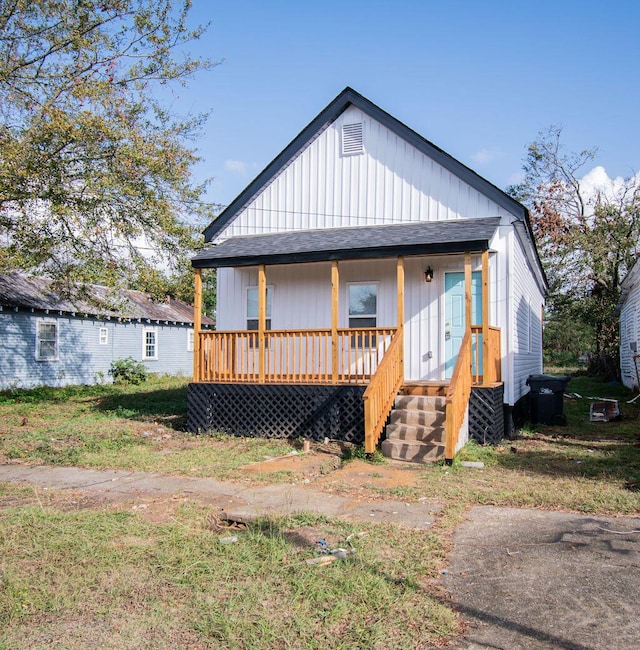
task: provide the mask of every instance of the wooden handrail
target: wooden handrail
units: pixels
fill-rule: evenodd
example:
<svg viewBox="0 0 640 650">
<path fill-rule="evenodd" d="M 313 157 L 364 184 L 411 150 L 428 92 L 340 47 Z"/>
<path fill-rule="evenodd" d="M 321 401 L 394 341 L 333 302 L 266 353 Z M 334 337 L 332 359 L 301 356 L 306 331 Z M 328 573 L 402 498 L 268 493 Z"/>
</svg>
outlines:
<svg viewBox="0 0 640 650">
<path fill-rule="evenodd" d="M 471 332 L 467 331 L 464 336 L 458 354 L 452 377 L 449 384 L 446 397 L 445 436 L 445 461 L 451 461 L 455 455 L 460 431 L 464 421 L 471 391 L 472 381 L 472 359 Z"/>
<path fill-rule="evenodd" d="M 374 453 L 383 428 L 394 403 L 395 398 L 404 380 L 403 373 L 402 344 L 403 331 L 400 329 L 393 337 L 391 343 L 370 382 L 363 396 L 364 406 L 365 432 L 365 453 Z"/>
<path fill-rule="evenodd" d="M 255 331 L 208 331 L 200 333 L 199 360 L 199 376 L 195 381 L 203 382 L 258 383 L 367 384 L 388 351 L 397 328 L 381 328 L 338 328 L 333 334 L 331 329 L 268 330 L 264 331 L 264 345 L 260 345 L 259 333 Z M 337 357 L 337 367 L 333 364 Z"/>
</svg>

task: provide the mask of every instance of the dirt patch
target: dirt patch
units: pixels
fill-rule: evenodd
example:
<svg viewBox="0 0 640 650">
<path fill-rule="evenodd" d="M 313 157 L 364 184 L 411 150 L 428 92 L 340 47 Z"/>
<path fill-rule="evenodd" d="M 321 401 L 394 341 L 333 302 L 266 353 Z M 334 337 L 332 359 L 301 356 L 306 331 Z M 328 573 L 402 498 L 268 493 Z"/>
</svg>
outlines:
<svg viewBox="0 0 640 650">
<path fill-rule="evenodd" d="M 341 494 L 350 494 L 366 492 L 368 497 L 381 496 L 383 492 L 404 487 L 413 487 L 420 484 L 424 471 L 422 467 L 413 464 L 394 461 L 390 461 L 380 464 L 374 464 L 361 460 L 356 459 L 343 464 L 340 468 L 328 475 L 318 478 L 314 483 L 320 490 Z"/>
<path fill-rule="evenodd" d="M 341 459 L 342 453 L 341 448 L 323 445 L 314 447 L 307 452 L 298 452 L 275 458 L 267 458 L 261 461 L 248 464 L 238 469 L 236 473 L 238 479 L 249 479 L 259 482 L 269 482 L 279 474 L 289 482 L 296 483 L 308 483 L 330 474 L 340 467 L 342 463 Z"/>
</svg>

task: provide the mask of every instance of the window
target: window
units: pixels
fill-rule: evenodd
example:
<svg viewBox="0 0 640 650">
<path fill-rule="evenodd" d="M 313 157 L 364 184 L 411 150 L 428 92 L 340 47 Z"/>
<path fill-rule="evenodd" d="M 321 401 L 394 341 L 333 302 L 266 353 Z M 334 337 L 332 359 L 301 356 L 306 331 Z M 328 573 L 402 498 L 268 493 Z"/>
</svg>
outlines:
<svg viewBox="0 0 640 650">
<path fill-rule="evenodd" d="M 56 322 L 44 321 L 39 321 L 37 324 L 36 347 L 36 359 L 40 361 L 46 361 L 57 360 L 58 356 L 58 331 Z"/>
<path fill-rule="evenodd" d="M 108 343 L 108 328 L 104 327 L 100 327 L 99 332 L 99 345 L 107 345 Z"/>
<path fill-rule="evenodd" d="M 348 285 L 348 298 L 349 328 L 375 328 L 377 325 L 377 284 L 373 283 L 355 283 Z M 363 346 L 367 347 L 375 345 L 375 336 L 370 341 L 369 337 L 364 337 L 352 335 L 351 345 L 359 347 Z"/>
<path fill-rule="evenodd" d="M 258 287 L 253 286 L 247 288 L 247 330 L 258 330 Z M 272 300 L 273 294 L 273 287 L 268 285 L 267 290 L 266 313 L 266 329 L 271 329 Z"/>
<path fill-rule="evenodd" d="M 188 330 L 187 333 L 187 351 L 189 352 L 193 352 L 195 348 L 194 342 L 195 340 L 195 334 L 194 330 Z"/>
<path fill-rule="evenodd" d="M 155 328 L 144 328 L 143 333 L 143 351 L 142 355 L 144 360 L 158 360 L 158 349 L 157 332 Z"/>
</svg>

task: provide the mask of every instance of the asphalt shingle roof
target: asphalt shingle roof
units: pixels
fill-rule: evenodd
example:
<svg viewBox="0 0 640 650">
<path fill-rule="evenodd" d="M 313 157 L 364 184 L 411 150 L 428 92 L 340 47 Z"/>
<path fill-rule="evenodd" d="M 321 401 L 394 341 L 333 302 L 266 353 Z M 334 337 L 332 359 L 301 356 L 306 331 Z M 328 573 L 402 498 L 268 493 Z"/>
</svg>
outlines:
<svg viewBox="0 0 640 650">
<path fill-rule="evenodd" d="M 193 323 L 193 307 L 185 302 L 170 298 L 163 302 L 153 300 L 145 293 L 132 290 L 119 291 L 117 302 L 110 293 L 108 288 L 100 285 L 90 285 L 86 286 L 87 298 L 70 298 L 59 295 L 55 290 L 52 281 L 46 278 L 29 276 L 16 271 L 12 271 L 5 274 L 0 274 L 0 307 L 35 309 L 39 311 L 54 311 L 121 318 L 126 320 L 145 319 L 156 321 L 187 323 Z M 203 317 L 203 324 L 213 324 L 210 319 Z"/>
<path fill-rule="evenodd" d="M 489 242 L 500 222 L 499 217 L 477 219 L 411 223 L 376 226 L 366 226 L 298 231 L 232 237 L 201 252 L 192 259 L 193 266 L 197 268 L 244 266 L 260 264 L 279 264 L 348 259 L 354 259 L 486 250 Z"/>
</svg>

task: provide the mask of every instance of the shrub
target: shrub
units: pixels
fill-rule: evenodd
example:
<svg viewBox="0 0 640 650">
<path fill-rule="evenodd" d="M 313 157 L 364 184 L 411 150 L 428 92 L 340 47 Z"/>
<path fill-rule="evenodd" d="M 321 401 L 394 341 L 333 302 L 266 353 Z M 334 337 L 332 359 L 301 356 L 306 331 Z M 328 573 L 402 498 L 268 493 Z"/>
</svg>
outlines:
<svg viewBox="0 0 640 650">
<path fill-rule="evenodd" d="M 114 383 L 139 384 L 145 382 L 148 378 L 149 374 L 143 363 L 135 361 L 131 356 L 123 359 L 117 360 L 111 363 L 109 374 L 113 377 Z"/>
</svg>

